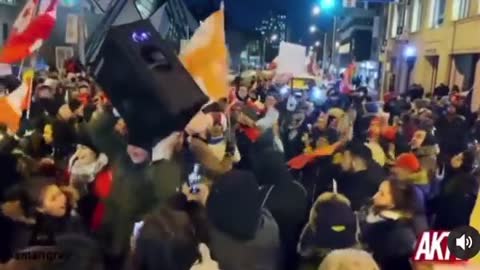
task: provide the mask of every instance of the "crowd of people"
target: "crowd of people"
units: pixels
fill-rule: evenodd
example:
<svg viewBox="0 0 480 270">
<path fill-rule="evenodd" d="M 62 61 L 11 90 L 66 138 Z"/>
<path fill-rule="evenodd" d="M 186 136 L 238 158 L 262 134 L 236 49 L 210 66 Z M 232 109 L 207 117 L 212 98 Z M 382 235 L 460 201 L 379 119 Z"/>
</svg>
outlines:
<svg viewBox="0 0 480 270">
<path fill-rule="evenodd" d="M 373 102 L 364 88 L 346 95 L 332 89 L 323 105 L 313 104 L 305 92 L 283 91 L 269 79 L 237 79 L 231 83 L 231 93 L 227 98 L 211 103 L 183 130 L 176 131 L 152 145 L 132 136 L 126 123 L 94 80 L 85 74 L 70 74 L 64 77 L 55 72 L 36 73 L 31 107 L 22 116 L 19 130 L 14 133 L 3 124 L 0 131 L 0 243 L 0 269 L 33 269 L 84 270 L 97 269 L 162 270 L 293 270 L 297 269 L 348 270 L 358 269 L 407 270 L 418 267 L 411 259 L 418 236 L 426 230 L 449 230 L 469 224 L 479 189 L 478 173 L 480 130 L 480 115 L 472 112 L 463 98 L 451 95 L 429 97 L 390 94 L 382 107 Z M 61 258 L 24 258 L 27 253 L 56 252 Z"/>
</svg>

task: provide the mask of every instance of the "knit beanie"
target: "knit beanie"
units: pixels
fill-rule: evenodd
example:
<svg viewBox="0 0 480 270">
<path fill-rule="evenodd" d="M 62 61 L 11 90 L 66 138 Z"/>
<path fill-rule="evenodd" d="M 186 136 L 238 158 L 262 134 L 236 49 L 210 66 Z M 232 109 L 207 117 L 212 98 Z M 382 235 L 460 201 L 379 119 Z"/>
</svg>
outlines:
<svg viewBox="0 0 480 270">
<path fill-rule="evenodd" d="M 237 170 L 233 170 L 221 176 L 214 181 L 207 203 L 207 214 L 209 219 L 213 224 L 216 229 L 236 239 L 245 241 L 252 240 L 255 236 L 258 227 L 261 214 L 261 208 L 262 200 L 260 191 L 254 175 L 249 172 Z"/>
<path fill-rule="evenodd" d="M 421 170 L 421 165 L 417 157 L 412 153 L 404 153 L 397 157 L 397 158 L 395 162 L 395 167 L 396 167 L 408 170 L 413 172 L 417 172 Z"/>
</svg>

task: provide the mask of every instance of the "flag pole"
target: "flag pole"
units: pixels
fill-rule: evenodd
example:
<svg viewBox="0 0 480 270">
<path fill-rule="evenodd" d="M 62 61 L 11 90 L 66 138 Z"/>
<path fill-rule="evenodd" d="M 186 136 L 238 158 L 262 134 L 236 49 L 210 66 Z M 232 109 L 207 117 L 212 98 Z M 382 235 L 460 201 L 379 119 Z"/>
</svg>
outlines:
<svg viewBox="0 0 480 270">
<path fill-rule="evenodd" d="M 20 81 L 22 77 L 22 74 L 24 66 L 25 59 L 22 59 L 19 69 L 17 77 Z"/>
</svg>

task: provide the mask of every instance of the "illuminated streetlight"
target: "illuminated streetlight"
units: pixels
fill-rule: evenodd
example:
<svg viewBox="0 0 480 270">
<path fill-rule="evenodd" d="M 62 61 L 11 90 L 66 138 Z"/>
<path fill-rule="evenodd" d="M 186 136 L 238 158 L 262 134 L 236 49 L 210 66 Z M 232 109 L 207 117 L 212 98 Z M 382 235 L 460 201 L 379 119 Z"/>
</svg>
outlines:
<svg viewBox="0 0 480 270">
<path fill-rule="evenodd" d="M 312 12 L 314 16 L 319 15 L 321 10 L 319 6 L 314 6 L 312 10 Z"/>
<path fill-rule="evenodd" d="M 278 39 L 278 35 L 277 34 L 273 34 L 271 37 L 271 41 L 276 41 Z"/>
<path fill-rule="evenodd" d="M 335 45 L 337 48 L 340 47 L 340 42 L 337 41 L 335 44 Z"/>
<path fill-rule="evenodd" d="M 416 48 L 413 46 L 409 46 L 405 48 L 404 55 L 407 59 L 408 58 L 416 56 Z"/>
<path fill-rule="evenodd" d="M 315 33 L 317 29 L 315 25 L 312 25 L 312 27 L 311 25 L 309 29 L 310 33 Z"/>
<path fill-rule="evenodd" d="M 315 44 L 316 47 L 319 47 L 321 45 L 320 41 L 316 41 Z"/>
</svg>

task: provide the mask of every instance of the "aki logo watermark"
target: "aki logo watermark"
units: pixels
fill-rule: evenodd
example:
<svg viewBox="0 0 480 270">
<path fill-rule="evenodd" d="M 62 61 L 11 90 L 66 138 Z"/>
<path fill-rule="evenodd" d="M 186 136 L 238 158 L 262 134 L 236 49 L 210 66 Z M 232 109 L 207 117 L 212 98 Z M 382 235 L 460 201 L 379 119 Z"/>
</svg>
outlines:
<svg viewBox="0 0 480 270">
<path fill-rule="evenodd" d="M 56 246 L 56 242 L 54 232 L 39 230 L 35 227 L 29 242 L 28 248 L 22 250 L 15 253 L 13 257 L 17 260 L 21 260 L 25 261 L 29 260 L 53 262 L 66 260 L 69 256 L 60 250 Z"/>
</svg>

